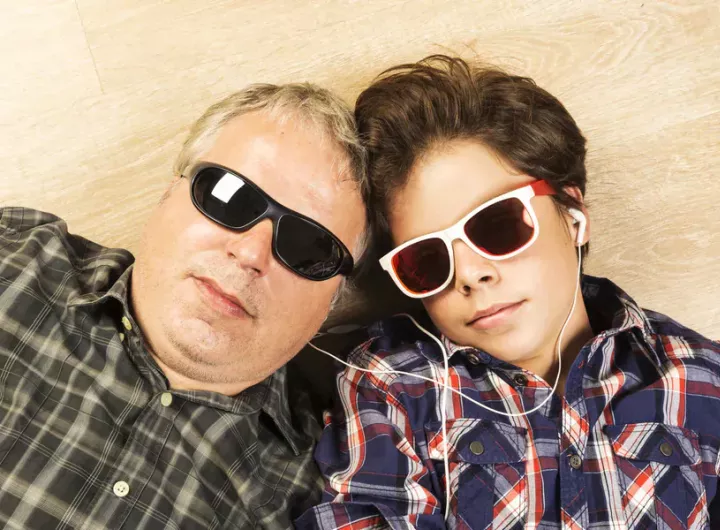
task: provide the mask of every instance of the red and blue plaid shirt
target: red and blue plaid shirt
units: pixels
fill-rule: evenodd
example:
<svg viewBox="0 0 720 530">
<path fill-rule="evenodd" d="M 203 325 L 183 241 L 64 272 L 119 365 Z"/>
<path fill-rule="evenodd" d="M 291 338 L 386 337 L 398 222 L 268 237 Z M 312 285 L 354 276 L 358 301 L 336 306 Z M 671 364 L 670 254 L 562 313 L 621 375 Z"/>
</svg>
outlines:
<svg viewBox="0 0 720 530">
<path fill-rule="evenodd" d="M 326 479 L 324 503 L 306 512 L 296 523 L 300 529 L 445 528 L 445 485 L 443 453 L 447 443 L 450 465 L 451 511 L 446 523 L 449 528 L 496 529 L 545 528 L 585 529 L 708 528 L 720 528 L 720 501 L 716 497 L 720 467 L 720 346 L 660 314 L 643 310 L 609 280 L 584 276 L 583 295 L 596 336 L 581 349 L 568 374 L 565 397 L 553 396 L 540 410 L 527 416 L 507 417 L 490 412 L 449 392 L 445 441 L 439 407 L 441 391 L 435 384 L 405 375 L 371 374 L 348 368 L 338 376 L 339 410 L 326 416 L 326 426 L 315 456 Z M 460 347 L 444 339 L 450 358 L 450 386 L 496 410 L 514 414 L 531 409 L 547 397 L 552 388 L 537 376 L 476 349 Z M 353 351 L 348 361 L 357 366 L 383 370 L 394 369 L 443 380 L 443 361 L 439 348 L 402 316 L 371 326 L 371 338 Z"/>
</svg>

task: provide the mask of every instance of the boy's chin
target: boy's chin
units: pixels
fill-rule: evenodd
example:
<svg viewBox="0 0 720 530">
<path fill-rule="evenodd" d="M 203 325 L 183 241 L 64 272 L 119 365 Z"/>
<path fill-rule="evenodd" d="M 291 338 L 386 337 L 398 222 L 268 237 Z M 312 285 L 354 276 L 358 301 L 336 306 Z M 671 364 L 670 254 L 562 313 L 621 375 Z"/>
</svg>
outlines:
<svg viewBox="0 0 720 530">
<path fill-rule="evenodd" d="M 487 335 L 480 337 L 468 337 L 465 344 L 485 352 L 500 360 L 513 364 L 518 364 L 518 363 L 533 357 L 539 346 L 533 338 L 528 336 L 520 330 L 514 329 L 488 337 Z"/>
</svg>

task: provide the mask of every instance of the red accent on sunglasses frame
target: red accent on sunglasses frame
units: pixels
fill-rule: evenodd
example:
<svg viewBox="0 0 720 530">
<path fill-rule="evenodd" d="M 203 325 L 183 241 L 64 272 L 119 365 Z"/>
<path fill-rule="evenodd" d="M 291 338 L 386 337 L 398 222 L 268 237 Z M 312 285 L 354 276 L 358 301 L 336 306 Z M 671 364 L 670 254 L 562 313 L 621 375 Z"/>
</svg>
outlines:
<svg viewBox="0 0 720 530">
<path fill-rule="evenodd" d="M 544 180 L 538 180 L 530 184 L 536 196 L 554 195 L 555 191 L 550 184 L 549 184 Z"/>
</svg>

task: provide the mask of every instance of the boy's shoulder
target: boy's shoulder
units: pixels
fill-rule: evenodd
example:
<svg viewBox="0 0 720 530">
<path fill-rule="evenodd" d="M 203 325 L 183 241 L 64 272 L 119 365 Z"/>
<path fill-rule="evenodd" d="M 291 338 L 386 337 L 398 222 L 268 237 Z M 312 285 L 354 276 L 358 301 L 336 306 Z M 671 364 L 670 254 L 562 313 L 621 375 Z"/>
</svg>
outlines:
<svg viewBox="0 0 720 530">
<path fill-rule="evenodd" d="M 702 349 L 708 349 L 716 351 L 720 350 L 720 341 L 709 338 L 694 330 L 682 324 L 666 315 L 656 311 L 644 309 L 644 312 L 654 331 L 658 337 L 682 339 L 687 342 L 690 346 Z"/>
<path fill-rule="evenodd" d="M 655 347 L 662 361 L 671 363 L 679 359 L 686 365 L 690 365 L 700 363 L 703 368 L 710 367 L 717 383 L 720 384 L 720 342 L 709 338 L 669 317 L 656 311 L 644 309 L 645 315 L 652 328 L 655 341 Z"/>
<path fill-rule="evenodd" d="M 442 362 L 442 356 L 438 344 L 420 328 L 416 320 L 404 314 L 400 314 L 374 322 L 366 328 L 366 340 L 351 349 L 348 355 L 349 363 L 364 369 L 389 370 L 398 370 L 410 372 L 424 371 L 433 363 Z"/>
</svg>

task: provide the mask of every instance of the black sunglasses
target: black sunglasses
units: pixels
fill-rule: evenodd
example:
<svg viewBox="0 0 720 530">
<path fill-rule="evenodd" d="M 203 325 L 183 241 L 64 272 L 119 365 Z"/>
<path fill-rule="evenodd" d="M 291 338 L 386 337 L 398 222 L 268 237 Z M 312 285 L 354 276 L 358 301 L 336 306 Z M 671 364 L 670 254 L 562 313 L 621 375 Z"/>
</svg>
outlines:
<svg viewBox="0 0 720 530">
<path fill-rule="evenodd" d="M 272 252 L 279 261 L 296 274 L 313 281 L 326 280 L 338 274 L 349 275 L 353 269 L 353 258 L 344 244 L 328 230 L 315 221 L 280 204 L 247 178 L 227 168 L 217 165 L 203 164 L 195 167 L 190 186 L 192 201 L 196 208 L 211 220 L 227 228 L 238 231 L 246 231 L 268 217 L 273 223 Z"/>
</svg>

